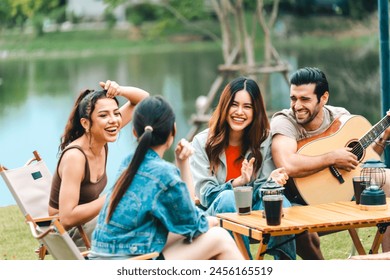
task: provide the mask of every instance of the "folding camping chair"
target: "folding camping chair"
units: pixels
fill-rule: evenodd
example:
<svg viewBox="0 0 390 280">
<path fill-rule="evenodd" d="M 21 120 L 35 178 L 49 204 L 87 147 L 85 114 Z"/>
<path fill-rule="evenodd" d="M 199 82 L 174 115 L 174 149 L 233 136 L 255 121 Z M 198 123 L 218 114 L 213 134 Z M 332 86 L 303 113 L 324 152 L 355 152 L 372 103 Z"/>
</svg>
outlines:
<svg viewBox="0 0 390 280">
<path fill-rule="evenodd" d="M 50 227 L 43 231 L 32 221 L 27 221 L 30 227 L 31 232 L 34 237 L 42 242 L 46 247 L 53 258 L 57 260 L 85 260 L 87 257 L 88 251 L 84 252 L 80 252 L 78 248 L 71 238 L 68 233 L 63 227 L 57 218 L 54 218 L 51 223 Z M 156 258 L 159 254 L 156 252 L 152 252 L 154 253 L 145 254 L 129 258 L 129 260 L 146 260 Z"/>
<path fill-rule="evenodd" d="M 49 170 L 37 151 L 33 151 L 34 157 L 28 161 L 25 165 L 19 168 L 12 169 L 8 169 L 0 164 L 0 173 L 22 213 L 27 221 L 31 221 L 41 227 L 48 227 L 53 217 L 48 216 L 48 207 L 51 185 L 52 176 Z M 90 242 L 87 236 L 84 232 L 81 226 L 79 226 L 79 230 L 82 236 L 87 249 L 90 249 Z M 37 251 L 39 259 L 44 259 L 46 252 L 46 247 L 41 245 Z"/>
</svg>

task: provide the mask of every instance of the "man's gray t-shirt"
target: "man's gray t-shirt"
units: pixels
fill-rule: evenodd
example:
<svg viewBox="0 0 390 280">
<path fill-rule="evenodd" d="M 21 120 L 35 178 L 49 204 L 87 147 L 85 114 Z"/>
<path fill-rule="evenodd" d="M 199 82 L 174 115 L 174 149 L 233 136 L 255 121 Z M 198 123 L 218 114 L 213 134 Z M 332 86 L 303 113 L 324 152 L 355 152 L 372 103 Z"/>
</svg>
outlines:
<svg viewBox="0 0 390 280">
<path fill-rule="evenodd" d="M 285 109 L 274 114 L 272 117 L 270 125 L 271 125 L 271 133 L 272 137 L 277 134 L 281 134 L 294 139 L 298 141 L 310 137 L 318 135 L 325 131 L 330 125 L 334 119 L 342 115 L 351 115 L 345 108 L 326 105 L 323 107 L 324 113 L 324 118 L 323 122 L 319 128 L 312 131 L 308 131 L 304 129 L 302 125 L 298 124 L 294 115 L 292 109 Z"/>
</svg>

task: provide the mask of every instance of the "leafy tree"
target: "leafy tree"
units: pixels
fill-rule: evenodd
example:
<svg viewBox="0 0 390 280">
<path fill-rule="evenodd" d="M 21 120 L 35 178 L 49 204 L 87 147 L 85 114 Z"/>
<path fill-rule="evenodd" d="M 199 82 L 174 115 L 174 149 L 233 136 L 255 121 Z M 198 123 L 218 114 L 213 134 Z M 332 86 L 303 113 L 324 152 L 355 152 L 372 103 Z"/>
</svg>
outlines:
<svg viewBox="0 0 390 280">
<path fill-rule="evenodd" d="M 156 25 L 165 27 L 180 26 L 178 23 L 188 26 L 194 26 L 191 22 L 198 20 L 209 18 L 209 14 L 204 7 L 204 1 L 182 0 L 163 0 L 159 2 L 145 1 L 117 0 L 105 0 L 105 3 L 109 4 L 110 9 L 116 7 L 119 5 L 125 5 L 126 9 L 127 20 L 139 28 L 143 22 L 159 21 Z M 204 29 L 203 32 L 207 32 Z"/>
<path fill-rule="evenodd" d="M 204 1 L 182 0 L 165 0 L 167 1 L 162 1 L 162 5 L 168 8 L 171 7 L 178 11 L 182 16 L 188 20 L 198 20 L 202 19 L 207 18 L 208 14 L 206 12 L 204 8 Z M 171 14 L 167 15 L 171 17 Z"/>
<path fill-rule="evenodd" d="M 161 17 L 162 11 L 161 13 L 161 8 L 153 4 L 147 3 L 141 3 L 135 5 L 129 6 L 126 8 L 126 12 L 127 20 L 136 26 L 141 26 L 142 23 L 146 21 L 153 21 L 157 20 Z"/>
<path fill-rule="evenodd" d="M 15 5 L 15 2 L 11 0 L 2 0 L 0 3 L 0 24 L 1 26 L 6 28 L 13 27 L 22 27 L 24 22 L 26 21 L 28 17 L 23 12 L 23 11 L 20 6 Z"/>
<path fill-rule="evenodd" d="M 45 19 L 49 18 L 57 22 L 63 21 L 65 18 L 65 12 L 66 0 L 0 0 L 0 24 L 4 27 L 19 27 L 23 28 L 29 21 L 32 24 L 37 34 L 43 34 L 43 24 Z"/>
<path fill-rule="evenodd" d="M 9 24 L 10 20 L 10 16 L 8 12 L 6 12 L 10 10 L 9 0 L 5 0 L 0 2 L 0 26 L 5 26 L 5 27 Z"/>
<path fill-rule="evenodd" d="M 378 1 L 374 1 L 356 0 L 348 0 L 348 13 L 351 18 L 360 20 L 364 18 L 367 14 L 377 10 L 378 6 L 378 4 L 377 6 Z"/>
</svg>

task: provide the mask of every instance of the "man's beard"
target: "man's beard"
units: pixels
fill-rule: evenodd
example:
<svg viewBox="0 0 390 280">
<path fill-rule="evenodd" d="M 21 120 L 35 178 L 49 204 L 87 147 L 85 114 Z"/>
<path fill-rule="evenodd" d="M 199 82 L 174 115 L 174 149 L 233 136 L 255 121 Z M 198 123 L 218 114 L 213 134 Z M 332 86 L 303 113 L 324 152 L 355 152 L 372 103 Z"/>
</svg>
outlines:
<svg viewBox="0 0 390 280">
<path fill-rule="evenodd" d="M 304 119 L 298 119 L 297 114 L 296 116 L 296 111 L 294 111 L 294 113 L 297 123 L 303 126 L 308 124 L 315 119 L 316 115 L 317 116 L 319 112 L 319 110 L 315 110 L 312 114 L 310 112 L 308 117 Z"/>
</svg>

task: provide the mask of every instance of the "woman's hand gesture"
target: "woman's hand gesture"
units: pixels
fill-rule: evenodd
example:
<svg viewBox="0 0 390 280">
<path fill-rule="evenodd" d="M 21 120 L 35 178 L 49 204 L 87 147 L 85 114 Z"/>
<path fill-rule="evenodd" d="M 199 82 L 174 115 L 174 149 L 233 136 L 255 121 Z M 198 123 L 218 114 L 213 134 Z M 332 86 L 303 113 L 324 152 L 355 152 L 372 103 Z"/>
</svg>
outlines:
<svg viewBox="0 0 390 280">
<path fill-rule="evenodd" d="M 271 172 L 269 179 L 271 179 L 277 183 L 278 184 L 282 186 L 286 183 L 289 177 L 288 176 L 284 168 L 285 167 L 281 167 L 281 168 L 276 169 Z"/>
<path fill-rule="evenodd" d="M 233 187 L 242 186 L 243 186 L 250 182 L 252 178 L 253 171 L 253 167 L 255 159 L 253 156 L 249 161 L 246 159 L 243 160 L 241 168 L 241 176 L 234 179 L 232 183 Z"/>
<path fill-rule="evenodd" d="M 183 138 L 183 139 L 180 140 L 175 149 L 175 153 L 176 161 L 178 162 L 187 160 L 194 152 L 194 150 L 192 146 L 187 140 Z"/>
<path fill-rule="evenodd" d="M 121 88 L 117 82 L 109 80 L 105 81 L 107 82 L 99 82 L 99 84 L 103 89 L 107 91 L 106 96 L 109 98 L 114 98 L 115 96 L 119 96 L 121 92 Z"/>
</svg>

